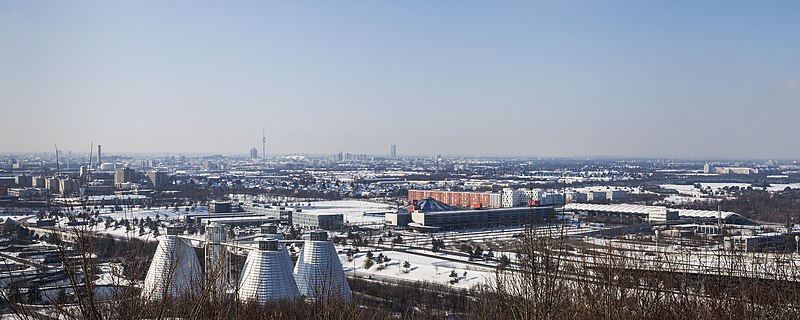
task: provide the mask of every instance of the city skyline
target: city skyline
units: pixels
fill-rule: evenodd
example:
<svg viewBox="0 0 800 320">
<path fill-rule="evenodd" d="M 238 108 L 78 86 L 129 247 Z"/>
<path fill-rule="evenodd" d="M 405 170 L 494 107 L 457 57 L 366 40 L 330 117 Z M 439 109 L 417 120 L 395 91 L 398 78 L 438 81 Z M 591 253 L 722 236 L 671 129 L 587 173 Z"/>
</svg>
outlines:
<svg viewBox="0 0 800 320">
<path fill-rule="evenodd" d="M 521 1 L 517 0 L 295 1 L 234 0 L 39 1 L 0 0 L 0 215 L 1 318 L 94 319 L 209 318 L 243 319 L 451 319 L 568 318 L 800 319 L 800 191 L 800 153 L 796 133 L 800 107 L 800 1 L 687 0 L 657 1 L 625 0 Z"/>
<path fill-rule="evenodd" d="M 800 118 L 800 49 L 796 2 L 749 3 L 716 1 L 647 3 L 623 2 L 526 3 L 426 2 L 384 3 L 356 2 L 351 6 L 327 3 L 234 3 L 144 2 L 116 4 L 102 2 L 44 3 L 11 1 L 0 4 L 0 104 L 6 120 L 0 130 L 0 152 L 47 152 L 55 142 L 61 149 L 88 153 L 90 142 L 101 143 L 112 153 L 201 153 L 246 154 L 250 148 L 260 148 L 262 128 L 266 127 L 266 154 L 332 154 L 340 151 L 386 155 L 389 144 L 399 145 L 401 156 L 426 154 L 567 157 L 596 156 L 696 158 L 800 158 L 795 142 L 794 122 Z"/>
</svg>

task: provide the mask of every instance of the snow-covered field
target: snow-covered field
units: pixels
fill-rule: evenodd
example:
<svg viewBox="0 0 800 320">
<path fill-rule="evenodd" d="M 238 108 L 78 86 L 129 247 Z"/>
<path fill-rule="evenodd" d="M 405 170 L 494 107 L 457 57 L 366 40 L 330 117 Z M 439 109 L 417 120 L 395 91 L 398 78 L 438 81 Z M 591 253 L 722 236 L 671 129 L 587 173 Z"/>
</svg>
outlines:
<svg viewBox="0 0 800 320">
<path fill-rule="evenodd" d="M 354 255 L 354 260 L 350 262 L 345 254 L 339 254 L 345 273 L 365 277 L 370 276 L 375 279 L 381 280 L 388 279 L 397 279 L 411 281 L 425 281 L 448 285 L 452 279 L 451 274 L 454 270 L 459 281 L 452 286 L 463 288 L 470 288 L 477 285 L 490 283 L 495 277 L 494 270 L 491 266 L 482 267 L 464 263 L 446 260 L 445 257 L 454 259 L 459 257 L 438 253 L 443 259 L 424 256 L 409 252 L 383 251 L 372 251 L 375 258 L 381 253 L 390 258 L 389 262 L 384 263 L 385 269 L 379 271 L 377 263 L 368 269 L 364 269 L 364 263 L 367 258 L 366 250 Z M 406 260 L 410 263 L 407 274 L 404 270 L 403 265 Z"/>
<path fill-rule="evenodd" d="M 178 209 L 161 207 L 148 209 L 144 208 L 125 208 L 121 211 L 112 211 L 110 207 L 96 209 L 100 212 L 97 217 L 101 220 L 93 230 L 99 234 L 108 234 L 116 238 L 137 238 L 148 241 L 157 240 L 149 228 L 145 227 L 141 234 L 138 226 L 133 226 L 133 219 L 142 220 L 148 219 L 160 221 L 159 234 L 164 235 L 166 230 L 163 225 L 183 220 L 186 214 L 208 214 L 208 207 L 179 207 Z M 326 213 L 341 213 L 345 215 L 344 219 L 346 223 L 369 223 L 382 224 L 384 220 L 383 213 L 394 211 L 391 205 L 359 200 L 338 200 L 336 201 L 312 201 L 310 206 L 305 203 L 301 206 L 296 206 L 305 212 Z M 129 220 L 132 226 L 131 230 L 127 230 L 123 224 L 115 227 L 113 223 L 106 229 L 105 221 L 108 217 L 116 221 Z M 22 219 L 32 223 L 37 222 L 35 216 L 6 216 L 18 221 Z M 58 221 L 58 226 L 66 228 L 87 228 L 84 226 L 71 227 L 67 226 L 68 219 L 63 218 Z M 77 217 L 80 213 L 79 209 L 70 213 Z"/>
</svg>

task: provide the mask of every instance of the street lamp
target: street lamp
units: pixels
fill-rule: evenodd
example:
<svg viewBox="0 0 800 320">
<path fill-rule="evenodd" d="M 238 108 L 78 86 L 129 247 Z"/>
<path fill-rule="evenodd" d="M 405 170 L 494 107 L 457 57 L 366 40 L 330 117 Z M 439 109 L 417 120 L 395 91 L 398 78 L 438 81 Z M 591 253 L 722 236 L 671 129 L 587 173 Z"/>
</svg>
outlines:
<svg viewBox="0 0 800 320">
<path fill-rule="evenodd" d="M 659 243 L 659 231 L 657 228 L 654 232 L 655 234 L 656 240 L 655 238 L 656 242 L 656 246 L 657 248 L 655 249 L 658 249 Z"/>
<path fill-rule="evenodd" d="M 795 235 L 796 247 L 796 253 L 800 254 L 800 235 Z"/>
</svg>

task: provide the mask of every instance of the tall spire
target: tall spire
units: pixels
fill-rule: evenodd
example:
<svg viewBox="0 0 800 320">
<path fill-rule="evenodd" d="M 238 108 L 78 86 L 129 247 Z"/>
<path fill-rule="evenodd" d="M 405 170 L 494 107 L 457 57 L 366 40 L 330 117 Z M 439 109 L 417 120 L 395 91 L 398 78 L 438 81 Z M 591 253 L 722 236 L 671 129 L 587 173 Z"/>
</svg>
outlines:
<svg viewBox="0 0 800 320">
<path fill-rule="evenodd" d="M 266 140 L 265 129 L 262 128 L 262 158 L 265 159 L 266 159 L 266 151 L 265 153 Z"/>
</svg>

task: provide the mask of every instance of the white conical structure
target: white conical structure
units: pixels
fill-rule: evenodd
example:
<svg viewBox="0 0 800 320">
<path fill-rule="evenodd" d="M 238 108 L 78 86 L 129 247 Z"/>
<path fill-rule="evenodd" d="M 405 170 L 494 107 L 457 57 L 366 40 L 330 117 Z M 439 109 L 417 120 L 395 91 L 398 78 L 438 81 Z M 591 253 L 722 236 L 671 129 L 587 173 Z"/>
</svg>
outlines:
<svg viewBox="0 0 800 320">
<path fill-rule="evenodd" d="M 352 293 L 347 281 L 340 261 L 332 242 L 328 240 L 327 233 L 323 231 L 313 231 L 301 250 L 294 270 L 295 280 L 301 294 L 309 298 L 315 299 L 331 297 L 335 297 L 348 300 L 352 298 Z"/>
<path fill-rule="evenodd" d="M 277 300 L 295 299 L 301 297 L 292 274 L 293 264 L 286 250 L 280 247 L 277 240 L 259 240 L 259 249 L 250 251 L 244 265 L 238 296 L 241 300 L 254 301 L 261 303 Z"/>
<path fill-rule="evenodd" d="M 177 297 L 192 292 L 199 287 L 202 281 L 201 267 L 195 251 L 191 246 L 177 236 L 180 229 L 176 227 L 168 227 L 165 239 L 159 242 L 146 276 L 141 294 L 144 299 L 159 300 L 166 296 Z"/>
</svg>

